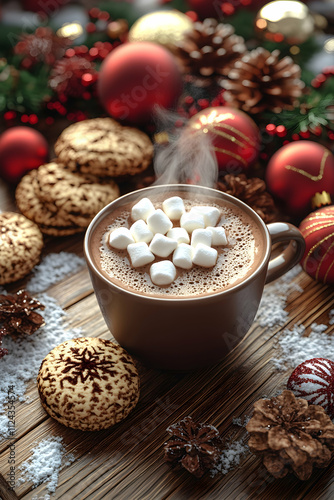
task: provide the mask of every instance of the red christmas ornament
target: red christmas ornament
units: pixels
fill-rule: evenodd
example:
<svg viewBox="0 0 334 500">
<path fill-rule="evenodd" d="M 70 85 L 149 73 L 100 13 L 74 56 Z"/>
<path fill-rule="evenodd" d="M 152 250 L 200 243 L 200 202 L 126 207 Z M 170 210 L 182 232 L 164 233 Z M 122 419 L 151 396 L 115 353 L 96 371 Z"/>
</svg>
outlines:
<svg viewBox="0 0 334 500">
<path fill-rule="evenodd" d="M 304 237 L 306 244 L 306 249 L 301 261 L 302 268 L 313 278 L 319 281 L 329 284 L 334 284 L 334 206 L 323 207 L 313 212 L 301 222 L 299 228 Z"/>
<path fill-rule="evenodd" d="M 334 196 L 334 157 L 328 149 L 318 143 L 310 141 L 297 141 L 299 142 L 290 143 L 282 147 L 273 155 L 268 164 L 266 172 L 266 181 L 268 188 L 275 197 L 282 201 L 287 212 L 294 216 L 303 216 L 318 206 L 330 203 L 330 196 Z"/>
<path fill-rule="evenodd" d="M 135 125 L 142 125 L 151 122 L 154 114 L 154 110 L 156 106 L 169 109 L 175 105 L 182 92 L 182 79 L 176 62 L 172 54 L 166 49 L 156 44 L 145 42 L 135 42 L 119 46 L 107 56 L 101 67 L 98 84 L 98 94 L 103 105 L 109 114 L 117 120 Z"/>
<path fill-rule="evenodd" d="M 0 137 L 0 176 L 5 180 L 11 183 L 17 183 L 26 172 L 39 166 L 48 161 L 48 144 L 44 137 L 37 131 L 31 128 L 23 126 L 19 126 L 8 129 Z"/>
<path fill-rule="evenodd" d="M 222 13 L 221 6 L 224 0 L 188 0 L 187 2 L 191 10 L 195 11 L 202 19 L 210 17 L 217 18 L 221 17 Z"/>
<path fill-rule="evenodd" d="M 53 13 L 61 7 L 69 3 L 71 0 L 54 0 L 50 1 L 40 0 L 22 0 L 23 8 L 28 11 L 39 12 L 49 15 Z"/>
<path fill-rule="evenodd" d="M 218 164 L 219 170 L 232 174 L 237 174 L 247 170 L 258 158 L 260 147 L 260 133 L 258 127 L 250 117 L 243 111 L 225 106 L 219 106 L 205 109 L 191 118 L 188 125 L 196 134 L 208 133 L 212 141 Z"/>
<path fill-rule="evenodd" d="M 334 418 L 334 395 L 333 391 L 334 379 L 334 364 L 331 360 L 323 358 L 314 358 L 301 363 L 292 373 L 287 384 L 287 388 L 293 392 L 296 397 L 300 397 L 307 400 L 309 404 L 322 406 L 330 417 Z"/>
</svg>

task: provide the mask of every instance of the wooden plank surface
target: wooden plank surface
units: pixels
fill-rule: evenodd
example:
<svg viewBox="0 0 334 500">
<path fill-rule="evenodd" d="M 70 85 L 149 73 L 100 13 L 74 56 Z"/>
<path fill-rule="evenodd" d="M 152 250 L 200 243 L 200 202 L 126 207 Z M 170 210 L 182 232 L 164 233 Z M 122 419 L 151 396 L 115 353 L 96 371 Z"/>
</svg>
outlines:
<svg viewBox="0 0 334 500">
<path fill-rule="evenodd" d="M 234 423 L 236 417 L 243 419 L 251 415 L 253 403 L 262 397 L 276 394 L 285 388 L 290 370 L 275 371 L 271 359 L 277 356 L 276 343 L 281 331 L 297 323 L 309 328 L 313 322 L 328 324 L 328 313 L 334 306 L 334 289 L 317 283 L 302 272 L 292 280 L 302 288 L 303 292 L 293 291 L 288 298 L 286 308 L 289 315 L 284 324 L 271 329 L 262 327 L 255 323 L 243 341 L 218 365 L 195 372 L 179 374 L 149 369 L 138 363 L 141 380 L 141 395 L 138 405 L 125 421 L 108 430 L 89 433 L 68 429 L 47 416 L 40 404 L 35 381 L 27 386 L 28 403 L 16 403 L 16 468 L 28 459 L 36 443 L 49 436 L 62 436 L 67 453 L 74 455 L 75 461 L 61 471 L 56 491 L 51 498 L 58 500 L 141 499 L 146 500 L 221 499 L 334 499 L 334 461 L 327 469 L 317 470 L 309 481 L 303 482 L 291 476 L 278 480 L 271 478 L 258 459 L 249 453 L 242 458 L 240 464 L 224 475 L 219 472 L 214 478 L 207 474 L 200 481 L 184 471 L 173 469 L 163 461 L 163 443 L 169 437 L 165 430 L 169 425 L 188 415 L 216 426 L 224 438 L 231 441 L 246 440 L 246 428 Z M 104 322 L 91 286 L 88 271 L 84 267 L 76 275 L 68 277 L 47 291 L 66 311 L 71 327 L 80 327 L 84 336 L 112 338 Z M 15 493 L 8 491 L 5 480 L 8 472 L 9 440 L 0 441 L 0 496 L 3 500 L 43 498 L 48 493 L 45 483 L 33 489 L 31 483 L 26 482 L 15 488 Z M 82 235 L 62 239 L 48 238 L 43 255 L 64 250 L 82 256 Z M 0 183 L 0 210 L 15 209 L 12 190 Z M 24 280 L 17 284 L 5 287 L 10 293 L 25 285 Z M 327 331 L 332 334 L 333 326 Z"/>
</svg>

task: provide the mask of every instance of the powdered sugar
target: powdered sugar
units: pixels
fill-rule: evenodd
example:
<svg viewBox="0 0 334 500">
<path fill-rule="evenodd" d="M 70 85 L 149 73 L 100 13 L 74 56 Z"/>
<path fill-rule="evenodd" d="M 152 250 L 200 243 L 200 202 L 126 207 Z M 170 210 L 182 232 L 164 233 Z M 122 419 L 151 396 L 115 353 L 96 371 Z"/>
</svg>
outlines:
<svg viewBox="0 0 334 500">
<path fill-rule="evenodd" d="M 311 332 L 309 336 L 305 336 L 306 328 L 302 325 L 295 325 L 291 330 L 287 329 L 283 330 L 275 347 L 279 347 L 279 357 L 271 359 L 274 365 L 277 370 L 281 370 L 285 368 L 294 368 L 298 365 L 306 360 L 314 358 L 323 358 L 334 359 L 334 336 L 326 333 L 327 325 L 313 323 L 311 326 Z"/>
<path fill-rule="evenodd" d="M 238 465 L 243 457 L 249 452 L 249 447 L 241 440 L 237 441 L 232 441 L 227 448 L 223 450 L 221 455 L 217 463 L 214 467 L 210 472 L 211 476 L 213 477 L 219 473 L 226 474 Z"/>
<path fill-rule="evenodd" d="M 329 323 L 330 325 L 334 324 L 334 309 L 333 309 L 329 311 Z"/>
<path fill-rule="evenodd" d="M 44 358 L 53 348 L 66 340 L 80 336 L 81 329 L 70 329 L 68 324 L 64 323 L 64 317 L 66 314 L 62 308 L 58 305 L 54 299 L 46 294 L 42 294 L 37 297 L 45 307 L 45 311 L 38 311 L 43 315 L 46 324 L 31 336 L 20 339 L 14 339 L 9 336 L 4 337 L 3 342 L 3 347 L 7 348 L 10 353 L 1 359 L 0 398 L 0 413 L 4 412 L 4 406 L 8 396 L 8 387 L 13 386 L 16 399 L 20 401 L 24 401 L 27 382 L 37 377 L 40 365 Z M 0 435 L 7 428 L 0 425 Z"/>
<path fill-rule="evenodd" d="M 270 284 L 266 285 L 263 294 L 257 315 L 255 319 L 262 327 L 267 327 L 271 328 L 275 326 L 280 326 L 284 324 L 288 317 L 288 313 L 285 309 L 289 294 L 294 291 L 301 292 L 303 291 L 301 287 L 292 281 L 301 271 L 301 267 L 297 265 L 282 277 Z"/>
<path fill-rule="evenodd" d="M 66 455 L 66 449 L 63 443 L 63 438 L 59 437 L 51 437 L 40 441 L 32 451 L 31 457 L 20 466 L 19 470 L 22 474 L 18 481 L 18 485 L 27 482 L 32 482 L 34 487 L 35 487 L 42 483 L 47 483 L 46 486 L 49 493 L 54 493 L 58 484 L 59 472 L 65 467 L 69 465 L 75 460 L 73 455 L 71 454 Z"/>
<path fill-rule="evenodd" d="M 246 427 L 247 424 L 251 418 L 250 416 L 245 415 L 241 417 L 234 417 L 232 420 L 232 424 L 241 427 Z"/>
<path fill-rule="evenodd" d="M 29 292 L 38 293 L 47 290 L 50 286 L 59 282 L 67 276 L 76 273 L 81 268 L 85 266 L 85 260 L 73 253 L 63 252 L 52 253 L 44 257 L 39 265 L 35 266 L 33 271 L 33 275 L 27 284 L 26 288 Z"/>
</svg>

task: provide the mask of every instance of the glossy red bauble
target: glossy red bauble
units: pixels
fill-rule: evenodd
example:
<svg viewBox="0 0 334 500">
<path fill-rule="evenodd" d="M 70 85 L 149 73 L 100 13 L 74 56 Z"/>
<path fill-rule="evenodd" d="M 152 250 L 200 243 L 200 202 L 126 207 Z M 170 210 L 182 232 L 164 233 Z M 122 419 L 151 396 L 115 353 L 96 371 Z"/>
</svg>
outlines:
<svg viewBox="0 0 334 500">
<path fill-rule="evenodd" d="M 134 125 L 144 125 L 154 120 L 155 107 L 170 109 L 174 107 L 182 91 L 182 78 L 174 56 L 166 49 L 159 45 L 147 42 L 136 42 L 123 45 L 112 51 L 102 64 L 98 82 L 98 93 L 102 104 L 110 115 L 117 120 Z"/>
<path fill-rule="evenodd" d="M 215 0 L 186 0 L 191 10 L 195 11 L 202 19 L 210 17 L 217 18 L 221 18 L 222 14 L 221 6 L 224 0 L 219 1 Z"/>
<path fill-rule="evenodd" d="M 50 1 L 38 0 L 22 0 L 22 4 L 24 9 L 28 11 L 38 12 L 42 12 L 49 15 L 55 12 L 56 10 L 70 2 L 70 0 L 54 0 Z"/>
<path fill-rule="evenodd" d="M 287 388 L 292 391 L 296 396 L 307 400 L 309 404 L 322 406 L 330 417 L 334 418 L 334 365 L 333 361 L 323 358 L 314 358 L 301 363 L 292 373 L 287 384 Z"/>
<path fill-rule="evenodd" d="M 48 161 L 48 146 L 47 142 L 41 133 L 31 128 L 23 126 L 19 126 L 8 129 L 0 137 L 0 177 L 9 182 L 14 183 L 18 182 L 25 173 L 30 170 L 38 167 L 42 164 Z"/>
<path fill-rule="evenodd" d="M 249 169 L 250 166 L 257 160 L 260 148 L 260 133 L 258 127 L 254 122 L 247 114 L 240 110 L 225 106 L 208 108 L 198 113 L 191 118 L 188 124 L 188 129 L 192 129 L 195 134 L 209 134 L 216 156 L 219 169 L 220 170 L 230 174 L 238 174 Z"/>
<path fill-rule="evenodd" d="M 306 249 L 301 262 L 303 269 L 313 278 L 319 281 L 329 284 L 334 284 L 334 206 L 323 207 L 313 212 L 302 221 L 299 228 L 304 237 L 306 245 Z"/>
<path fill-rule="evenodd" d="M 326 148 L 320 144 L 310 141 L 300 141 L 288 144 L 279 149 L 272 157 L 269 162 L 266 171 L 266 181 L 268 189 L 275 197 L 283 202 L 283 209 L 292 216 L 303 216 L 310 212 L 312 208 L 312 200 L 316 193 L 328 192 L 332 197 L 334 194 L 334 158 L 331 152 Z"/>
</svg>

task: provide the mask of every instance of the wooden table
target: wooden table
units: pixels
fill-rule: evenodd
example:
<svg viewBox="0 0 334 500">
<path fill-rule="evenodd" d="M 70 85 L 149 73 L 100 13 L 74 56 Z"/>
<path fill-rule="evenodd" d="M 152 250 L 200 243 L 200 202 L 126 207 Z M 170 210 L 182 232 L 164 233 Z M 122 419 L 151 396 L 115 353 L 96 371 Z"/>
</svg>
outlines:
<svg viewBox="0 0 334 500">
<path fill-rule="evenodd" d="M 190 414 L 195 419 L 216 426 L 224 438 L 233 440 L 246 439 L 246 428 L 234 424 L 233 419 L 251 415 L 254 402 L 264 396 L 272 396 L 284 389 L 291 370 L 280 373 L 273 369 L 271 358 L 278 355 L 274 345 L 281 330 L 299 322 L 308 327 L 314 322 L 328 324 L 328 313 L 334 306 L 334 289 L 315 282 L 302 272 L 293 280 L 302 286 L 303 292 L 294 292 L 289 296 L 286 309 L 290 314 L 284 326 L 265 330 L 255 323 L 246 337 L 220 364 L 194 373 L 180 374 L 156 371 L 140 366 L 141 384 L 141 396 L 137 406 L 127 419 L 109 430 L 90 433 L 68 429 L 47 416 L 40 403 L 35 382 L 31 382 L 28 387 L 29 404 L 16 403 L 16 467 L 26 460 L 37 442 L 49 436 L 63 436 L 67 452 L 75 455 L 75 461 L 60 473 L 58 486 L 52 498 L 62 500 L 111 499 L 140 500 L 237 499 L 334 499 L 334 462 L 325 470 L 316 470 L 309 481 L 303 482 L 291 476 L 278 480 L 271 478 L 257 458 L 248 453 L 238 466 L 225 475 L 219 474 L 213 478 L 208 474 L 198 480 L 185 471 L 173 469 L 163 461 L 163 443 L 167 438 L 166 427 Z M 66 311 L 72 327 L 81 327 L 83 335 L 110 339 L 111 335 L 104 322 L 92 289 L 87 269 L 84 268 L 74 276 L 69 277 L 47 291 Z M 0 442 L 0 497 L 5 500 L 15 498 L 32 499 L 35 494 L 40 500 L 48 492 L 43 484 L 34 489 L 28 482 L 14 489 L 16 494 L 6 491 L 4 479 L 8 471 L 8 441 Z M 47 239 L 44 254 L 65 250 L 82 256 L 83 234 L 67 238 Z M 2 210 L 15 209 L 13 194 L 5 184 L 0 184 L 0 206 Z M 24 281 L 14 286 L 6 286 L 7 292 L 13 292 L 24 285 Z"/>
</svg>

